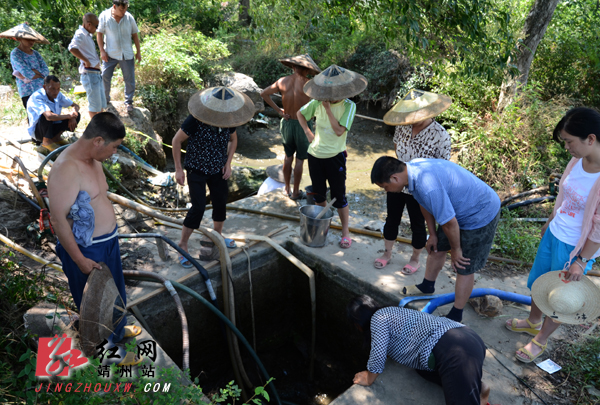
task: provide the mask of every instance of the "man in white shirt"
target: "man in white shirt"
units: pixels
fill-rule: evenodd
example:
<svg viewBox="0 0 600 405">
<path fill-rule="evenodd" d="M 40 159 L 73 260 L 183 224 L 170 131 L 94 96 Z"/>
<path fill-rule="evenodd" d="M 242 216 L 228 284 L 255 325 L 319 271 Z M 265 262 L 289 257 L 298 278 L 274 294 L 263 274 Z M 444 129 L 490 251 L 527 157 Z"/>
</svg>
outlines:
<svg viewBox="0 0 600 405">
<path fill-rule="evenodd" d="M 107 103 L 100 68 L 100 59 L 97 54 L 94 41 L 92 36 L 96 31 L 99 24 L 98 18 L 93 13 L 86 13 L 83 18 L 82 24 L 76 32 L 71 42 L 68 47 L 69 51 L 80 60 L 79 72 L 81 76 L 81 82 L 86 92 L 88 103 L 88 111 L 91 119 L 95 115 L 101 112 L 107 107 Z"/>
<path fill-rule="evenodd" d="M 132 15 L 126 11 L 130 0 L 113 0 L 113 6 L 100 14 L 99 23 L 97 30 L 97 39 L 102 61 L 102 76 L 106 100 L 110 102 L 110 85 L 113 73 L 117 64 L 121 67 L 125 84 L 125 102 L 128 112 L 133 111 L 133 99 L 135 88 L 135 59 L 141 63 L 141 52 L 137 25 Z M 132 45 L 132 38 L 137 51 L 134 56 Z"/>
</svg>

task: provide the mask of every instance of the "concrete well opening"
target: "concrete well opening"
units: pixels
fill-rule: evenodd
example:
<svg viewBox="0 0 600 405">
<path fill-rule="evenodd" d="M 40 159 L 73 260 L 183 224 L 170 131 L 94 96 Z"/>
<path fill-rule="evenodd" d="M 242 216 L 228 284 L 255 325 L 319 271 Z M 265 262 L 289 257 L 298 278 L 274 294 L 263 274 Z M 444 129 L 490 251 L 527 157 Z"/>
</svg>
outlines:
<svg viewBox="0 0 600 405">
<path fill-rule="evenodd" d="M 253 346 L 270 376 L 275 378 L 274 383 L 281 400 L 299 404 L 327 404 L 351 386 L 354 374 L 365 367 L 370 349 L 363 344 L 363 337 L 346 321 L 346 306 L 351 297 L 367 292 L 386 304 L 393 305 L 393 301 L 337 269 L 330 263 L 313 256 L 303 258 L 316 274 L 316 344 L 313 380 L 309 379 L 310 352 L 312 323 L 308 277 L 273 249 L 257 246 L 248 251 L 250 258 L 242 253 L 232 260 L 237 327 Z M 192 380 L 197 376 L 205 394 L 223 387 L 234 378 L 225 335 L 225 328 L 217 317 L 198 301 L 185 294 L 180 294 L 189 323 L 190 345 L 190 364 Z M 155 339 L 174 361 L 180 365 L 182 356 L 181 329 L 176 310 L 166 293 L 138 305 Z M 246 373 L 255 387 L 266 383 L 256 365 L 241 343 L 240 348 Z M 212 270 L 210 276 L 218 296 L 218 301 L 222 306 L 222 285 L 219 271 Z M 204 283 L 197 277 L 185 284 L 208 299 Z M 288 241 L 283 247 L 295 255 L 296 245 Z M 248 273 L 249 262 L 251 267 L 251 282 Z M 300 248 L 297 253 L 303 255 Z"/>
</svg>

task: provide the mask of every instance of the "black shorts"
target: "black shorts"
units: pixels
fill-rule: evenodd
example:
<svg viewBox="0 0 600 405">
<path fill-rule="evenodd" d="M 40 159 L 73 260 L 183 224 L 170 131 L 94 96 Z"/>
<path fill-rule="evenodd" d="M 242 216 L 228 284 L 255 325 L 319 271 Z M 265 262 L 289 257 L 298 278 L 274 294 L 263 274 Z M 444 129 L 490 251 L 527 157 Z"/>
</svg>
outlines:
<svg viewBox="0 0 600 405">
<path fill-rule="evenodd" d="M 485 266 L 488 257 L 492 246 L 496 230 L 500 216 L 500 210 L 495 218 L 488 224 L 480 228 L 472 230 L 460 230 L 460 241 L 463 254 L 463 257 L 470 259 L 470 263 L 463 269 L 457 269 L 458 274 L 465 275 L 473 274 Z M 437 227 L 437 236 L 438 240 L 437 247 L 438 251 L 449 251 L 451 248 L 450 243 L 441 226 Z"/>
<path fill-rule="evenodd" d="M 326 201 L 327 183 L 329 183 L 331 198 L 337 198 L 332 206 L 339 209 L 348 206 L 345 194 L 346 166 L 346 155 L 344 151 L 330 158 L 320 159 L 308 154 L 308 162 L 310 175 L 315 202 L 320 203 Z"/>
</svg>

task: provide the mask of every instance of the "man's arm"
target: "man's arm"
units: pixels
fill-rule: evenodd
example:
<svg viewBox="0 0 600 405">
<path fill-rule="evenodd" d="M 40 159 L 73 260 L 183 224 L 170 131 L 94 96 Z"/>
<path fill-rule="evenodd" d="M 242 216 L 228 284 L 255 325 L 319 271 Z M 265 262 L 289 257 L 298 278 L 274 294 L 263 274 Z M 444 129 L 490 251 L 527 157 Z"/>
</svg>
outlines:
<svg viewBox="0 0 600 405">
<path fill-rule="evenodd" d="M 185 184 L 185 175 L 181 162 L 181 147 L 182 143 L 190 137 L 181 129 L 179 129 L 174 137 L 172 141 L 172 146 L 173 150 L 172 154 L 176 171 L 176 180 L 178 184 L 183 185 Z"/>
<path fill-rule="evenodd" d="M 83 62 L 85 67 L 87 68 L 92 67 L 90 62 L 81 52 L 78 48 L 71 48 L 70 51 L 72 54 Z M 97 68 L 99 66 L 94 66 L 94 68 Z"/>
<path fill-rule="evenodd" d="M 100 52 L 101 58 L 104 62 L 108 62 L 108 55 L 105 50 L 104 47 L 104 34 L 98 31 L 97 32 L 97 41 Z"/>
<path fill-rule="evenodd" d="M 311 130 L 308 126 L 308 124 L 305 118 L 301 112 L 301 110 L 297 111 L 297 116 L 299 123 L 304 131 L 305 135 L 306 135 L 309 142 L 310 144 L 314 140 L 315 136 Z"/>
<path fill-rule="evenodd" d="M 63 114 L 59 115 L 49 110 L 43 112 L 44 117 L 49 121 L 59 121 L 72 119 L 76 119 L 78 112 L 79 106 L 75 104 L 73 104 L 77 106 L 77 110 L 73 109 L 75 110 L 71 113 L 69 114 Z"/>
<path fill-rule="evenodd" d="M 452 219 L 441 226 L 444 233 L 447 237 L 449 241 L 451 248 L 451 260 L 454 271 L 457 271 L 457 269 L 464 269 L 466 265 L 470 264 L 470 259 L 463 257 L 462 253 L 462 249 L 460 243 L 460 229 L 455 216 Z"/>
<path fill-rule="evenodd" d="M 371 371 L 366 370 L 355 374 L 353 381 L 354 384 L 358 384 L 364 386 L 368 386 L 372 385 L 372 384 L 378 376 L 380 374 L 369 372 Z"/>
<path fill-rule="evenodd" d="M 334 132 L 338 137 L 342 136 L 346 131 L 347 129 L 339 124 L 338 120 L 335 117 L 332 112 L 330 107 L 330 103 L 327 101 L 323 101 L 322 104 L 325 109 L 331 125 Z"/>
<path fill-rule="evenodd" d="M 223 179 L 227 180 L 231 175 L 232 170 L 231 168 L 231 164 L 235 151 L 237 147 L 237 133 L 235 130 L 230 136 L 230 140 L 228 144 L 228 158 L 226 164 L 223 169 Z"/>
<path fill-rule="evenodd" d="M 273 108 L 280 116 L 287 120 L 291 118 L 291 115 L 285 113 L 284 109 L 279 108 L 270 97 L 272 94 L 281 93 L 279 85 L 282 79 L 280 79 L 274 83 L 270 86 L 266 88 L 261 92 L 261 96 L 267 104 Z"/>
<path fill-rule="evenodd" d="M 76 242 L 70 225 L 67 219 L 71 206 L 75 201 L 80 190 L 79 175 L 79 171 L 76 164 L 68 161 L 54 166 L 51 171 L 48 180 L 48 191 L 50 199 L 49 206 L 52 216 L 52 222 L 53 228 L 61 244 L 74 262 L 78 265 L 79 269 L 85 274 L 89 274 L 94 268 L 102 268 L 99 264 L 83 256 Z"/>
<path fill-rule="evenodd" d="M 132 34 L 132 36 L 137 52 L 135 56 L 136 60 L 137 58 L 138 63 L 141 63 L 142 58 L 141 55 L 141 49 L 140 44 L 139 37 L 137 33 Z"/>
<path fill-rule="evenodd" d="M 437 243 L 438 241 L 435 224 L 436 224 L 434 216 L 422 206 L 420 206 L 421 211 L 423 215 L 428 228 L 429 236 L 426 243 L 426 252 L 431 253 L 437 252 Z"/>
</svg>

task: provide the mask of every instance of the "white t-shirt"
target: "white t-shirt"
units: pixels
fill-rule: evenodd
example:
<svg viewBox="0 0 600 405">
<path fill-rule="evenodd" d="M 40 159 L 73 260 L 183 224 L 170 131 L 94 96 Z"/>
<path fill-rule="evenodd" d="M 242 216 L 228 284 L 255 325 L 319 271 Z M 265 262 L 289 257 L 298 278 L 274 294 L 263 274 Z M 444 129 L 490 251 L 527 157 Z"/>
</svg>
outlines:
<svg viewBox="0 0 600 405">
<path fill-rule="evenodd" d="M 587 198 L 596 180 L 600 177 L 600 173 L 586 173 L 582 166 L 582 158 L 575 165 L 565 180 L 562 186 L 564 197 L 563 201 L 550 224 L 549 227 L 553 235 L 562 242 L 572 246 L 576 246 L 581 236 L 582 225 Z M 594 258 L 600 254 L 600 250 L 594 254 Z"/>
</svg>

